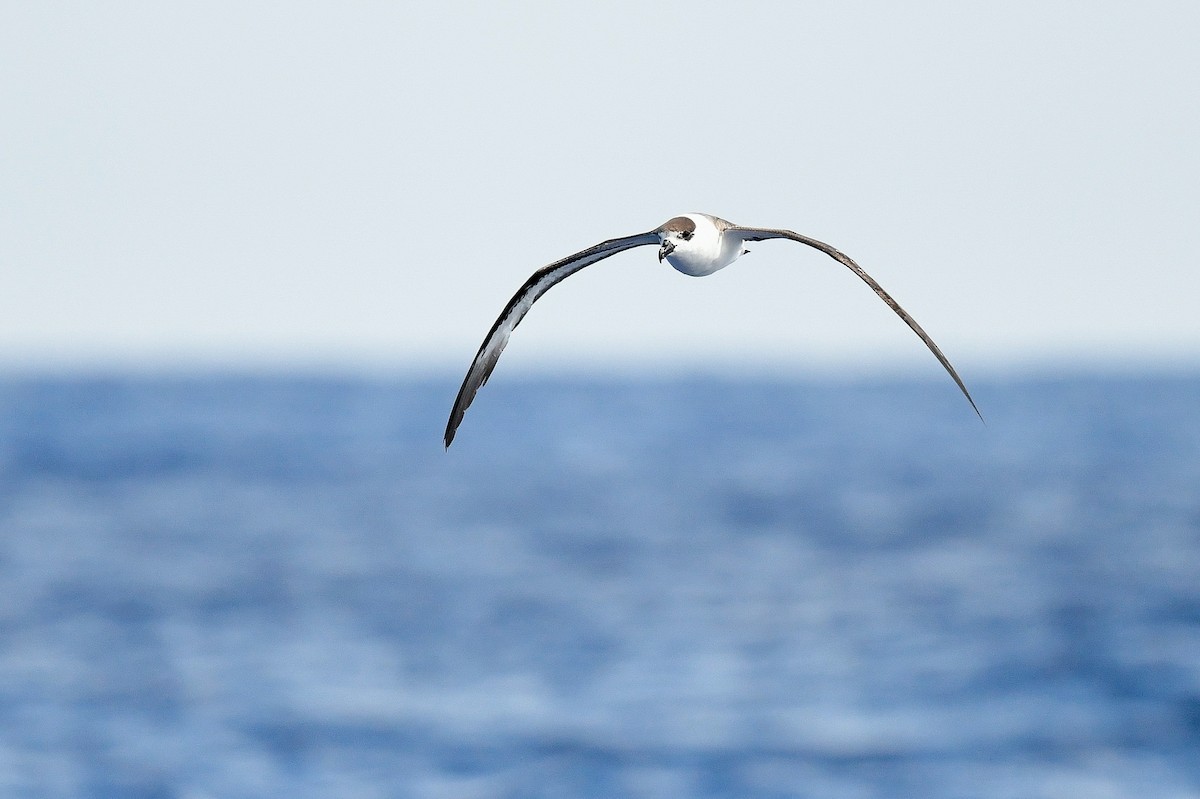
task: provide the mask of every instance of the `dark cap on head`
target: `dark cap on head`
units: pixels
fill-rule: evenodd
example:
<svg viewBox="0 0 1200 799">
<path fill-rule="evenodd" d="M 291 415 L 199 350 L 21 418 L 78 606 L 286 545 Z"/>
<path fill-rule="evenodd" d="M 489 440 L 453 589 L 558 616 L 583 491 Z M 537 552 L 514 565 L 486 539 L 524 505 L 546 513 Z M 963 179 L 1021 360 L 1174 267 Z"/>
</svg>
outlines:
<svg viewBox="0 0 1200 799">
<path fill-rule="evenodd" d="M 660 231 L 693 233 L 696 228 L 695 222 L 690 218 L 683 216 L 678 216 L 669 220 L 659 228 Z"/>
</svg>

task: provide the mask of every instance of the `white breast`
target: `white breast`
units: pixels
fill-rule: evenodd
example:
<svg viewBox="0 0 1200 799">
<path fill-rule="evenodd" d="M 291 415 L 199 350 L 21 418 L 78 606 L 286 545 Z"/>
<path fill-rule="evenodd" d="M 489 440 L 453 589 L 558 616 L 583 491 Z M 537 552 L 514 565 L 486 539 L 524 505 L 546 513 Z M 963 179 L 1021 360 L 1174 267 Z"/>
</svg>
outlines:
<svg viewBox="0 0 1200 799">
<path fill-rule="evenodd" d="M 673 252 L 666 257 L 667 262 L 678 271 L 689 276 L 707 276 L 729 265 L 744 252 L 743 242 L 739 236 L 723 232 L 716 222 L 716 218 L 705 214 L 693 213 L 684 215 L 696 223 L 696 228 L 691 239 L 686 241 L 674 240 L 676 246 Z"/>
</svg>

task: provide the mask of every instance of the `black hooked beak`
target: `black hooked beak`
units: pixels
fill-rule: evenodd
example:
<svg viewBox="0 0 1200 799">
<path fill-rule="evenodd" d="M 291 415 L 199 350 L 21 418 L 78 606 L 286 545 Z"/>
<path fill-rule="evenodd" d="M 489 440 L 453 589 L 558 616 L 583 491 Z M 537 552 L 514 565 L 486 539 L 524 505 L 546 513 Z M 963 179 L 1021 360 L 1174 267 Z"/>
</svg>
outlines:
<svg viewBox="0 0 1200 799">
<path fill-rule="evenodd" d="M 675 244 L 669 241 L 664 241 L 661 246 L 658 255 L 658 259 L 660 263 L 675 250 Z"/>
</svg>

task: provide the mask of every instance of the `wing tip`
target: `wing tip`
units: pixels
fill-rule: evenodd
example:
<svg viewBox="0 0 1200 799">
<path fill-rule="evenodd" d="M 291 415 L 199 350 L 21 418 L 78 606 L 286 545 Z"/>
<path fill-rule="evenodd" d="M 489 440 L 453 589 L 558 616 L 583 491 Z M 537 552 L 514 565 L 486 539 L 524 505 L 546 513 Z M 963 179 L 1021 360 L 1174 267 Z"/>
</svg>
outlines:
<svg viewBox="0 0 1200 799">
<path fill-rule="evenodd" d="M 986 426 L 987 422 L 963 381 L 956 371 L 949 364 L 948 360 L 943 360 L 943 365 L 981 422 Z M 939 350 L 934 354 L 941 354 Z M 942 355 L 939 360 L 945 359 Z"/>
<path fill-rule="evenodd" d="M 458 426 L 461 423 L 462 415 L 456 405 L 448 422 L 443 437 L 444 451 L 447 451 L 455 438 Z"/>
<path fill-rule="evenodd" d="M 967 392 L 966 397 L 972 408 L 981 422 L 985 426 L 987 426 L 987 421 L 971 396 Z"/>
</svg>

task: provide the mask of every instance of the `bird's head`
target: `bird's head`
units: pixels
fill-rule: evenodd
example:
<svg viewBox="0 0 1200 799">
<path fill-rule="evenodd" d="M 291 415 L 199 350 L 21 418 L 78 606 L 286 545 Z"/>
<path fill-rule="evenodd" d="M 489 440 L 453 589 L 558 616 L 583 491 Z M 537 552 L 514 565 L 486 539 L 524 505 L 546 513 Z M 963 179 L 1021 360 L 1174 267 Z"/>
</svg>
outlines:
<svg viewBox="0 0 1200 799">
<path fill-rule="evenodd" d="M 696 224 L 691 218 L 684 216 L 678 216 L 667 221 L 655 231 L 658 235 L 662 243 L 658 255 L 660 263 L 674 252 L 680 246 L 686 247 L 686 243 L 692 240 L 696 229 Z"/>
</svg>

